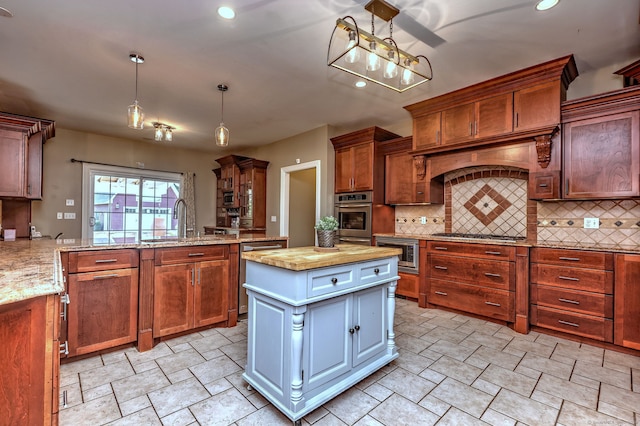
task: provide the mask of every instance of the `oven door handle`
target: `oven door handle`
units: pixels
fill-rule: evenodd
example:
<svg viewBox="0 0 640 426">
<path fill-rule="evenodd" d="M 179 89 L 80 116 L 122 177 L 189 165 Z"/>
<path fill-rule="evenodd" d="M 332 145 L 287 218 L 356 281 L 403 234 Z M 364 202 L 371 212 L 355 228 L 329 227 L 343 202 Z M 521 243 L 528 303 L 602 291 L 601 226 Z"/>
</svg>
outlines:
<svg viewBox="0 0 640 426">
<path fill-rule="evenodd" d="M 336 204 L 336 208 L 354 208 L 371 207 L 371 204 Z"/>
</svg>

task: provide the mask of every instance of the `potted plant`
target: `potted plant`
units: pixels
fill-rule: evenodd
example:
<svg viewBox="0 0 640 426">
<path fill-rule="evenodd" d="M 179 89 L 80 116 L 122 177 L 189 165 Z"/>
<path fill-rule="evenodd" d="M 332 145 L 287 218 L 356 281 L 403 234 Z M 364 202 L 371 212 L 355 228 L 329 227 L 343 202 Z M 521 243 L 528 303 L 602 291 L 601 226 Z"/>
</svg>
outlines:
<svg viewBox="0 0 640 426">
<path fill-rule="evenodd" d="M 324 216 L 317 222 L 315 228 L 317 233 L 318 245 L 320 247 L 334 247 L 334 242 L 335 234 L 339 227 L 338 221 L 335 217 L 331 216 Z"/>
</svg>

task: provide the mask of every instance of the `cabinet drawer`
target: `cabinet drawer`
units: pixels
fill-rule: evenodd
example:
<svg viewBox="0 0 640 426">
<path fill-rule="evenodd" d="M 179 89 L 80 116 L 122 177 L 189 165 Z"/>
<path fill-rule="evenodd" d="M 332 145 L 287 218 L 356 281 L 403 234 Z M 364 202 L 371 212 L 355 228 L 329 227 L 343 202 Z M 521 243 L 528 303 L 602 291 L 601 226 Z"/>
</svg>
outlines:
<svg viewBox="0 0 640 426">
<path fill-rule="evenodd" d="M 139 259 L 138 252 L 136 249 L 123 249 L 119 250 L 101 250 L 89 251 L 69 252 L 69 273 L 87 272 L 129 268 L 137 268 Z"/>
<path fill-rule="evenodd" d="M 510 247 L 498 245 L 486 244 L 478 244 L 443 241 L 427 241 L 427 247 L 428 253 L 448 254 L 458 256 L 473 257 L 498 260 L 506 260 L 515 261 L 515 247 Z"/>
<path fill-rule="evenodd" d="M 428 303 L 443 306 L 493 318 L 511 322 L 515 321 L 514 300 L 514 293 L 507 291 L 494 289 L 472 285 L 457 283 L 452 283 L 436 280 L 431 280 L 430 289 L 428 296 Z"/>
<path fill-rule="evenodd" d="M 432 278 L 447 280 L 463 281 L 499 289 L 508 290 L 513 290 L 515 282 L 515 265 L 513 262 L 476 259 L 471 260 L 466 258 L 451 256 L 445 256 L 429 255 L 429 273 Z"/>
<path fill-rule="evenodd" d="M 381 260 L 370 261 L 359 266 L 359 285 L 372 283 L 382 280 L 388 281 L 392 274 L 391 261 L 388 259 L 379 259 Z"/>
<path fill-rule="evenodd" d="M 399 272 L 398 274 L 400 277 L 397 284 L 396 293 L 398 295 L 407 297 L 417 299 L 419 295 L 419 275 L 410 274 Z"/>
<path fill-rule="evenodd" d="M 308 297 L 314 297 L 344 290 L 354 287 L 357 285 L 355 274 L 356 269 L 350 265 L 342 268 L 330 268 L 330 270 L 321 269 L 313 271 L 308 274 L 307 291 Z"/>
<path fill-rule="evenodd" d="M 605 318 L 586 315 L 541 306 L 531 305 L 531 324 L 546 328 L 607 342 L 612 342 L 613 332 L 613 321 Z"/>
<path fill-rule="evenodd" d="M 550 286 L 608 294 L 613 293 L 613 272 L 601 270 L 565 267 L 541 264 L 532 264 L 531 269 L 531 282 Z"/>
<path fill-rule="evenodd" d="M 156 249 L 155 254 L 155 265 L 158 266 L 170 264 L 185 263 L 190 262 L 228 259 L 228 245 L 213 245 L 211 246 L 199 246 L 177 247 Z"/>
<path fill-rule="evenodd" d="M 542 263 L 573 267 L 606 270 L 613 270 L 613 254 L 603 252 L 560 249 L 537 248 L 531 248 L 530 258 L 532 263 Z"/>
<path fill-rule="evenodd" d="M 613 299 L 612 295 L 564 289 L 549 287 L 543 285 L 531 284 L 531 303 L 541 306 L 545 306 L 584 314 L 608 318 L 613 318 Z"/>
</svg>

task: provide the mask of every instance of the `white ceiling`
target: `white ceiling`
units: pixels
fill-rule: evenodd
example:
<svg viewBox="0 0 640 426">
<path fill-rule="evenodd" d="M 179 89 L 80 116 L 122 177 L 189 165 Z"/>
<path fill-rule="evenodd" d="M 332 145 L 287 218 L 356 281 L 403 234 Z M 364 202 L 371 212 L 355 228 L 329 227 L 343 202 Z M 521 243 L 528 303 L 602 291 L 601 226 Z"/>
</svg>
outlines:
<svg viewBox="0 0 640 426">
<path fill-rule="evenodd" d="M 352 129 L 374 125 L 385 127 L 411 118 L 403 106 L 500 75 L 573 53 L 581 74 L 616 64 L 624 66 L 640 58 L 639 0 L 561 0 L 557 8 L 541 13 L 534 10 L 535 0 L 388 0 L 402 11 L 394 24 L 394 38 L 402 49 L 427 56 L 433 65 L 434 80 L 401 94 L 370 83 L 365 89 L 354 88 L 355 77 L 326 65 L 327 47 L 336 18 L 351 14 L 365 30 L 370 30 L 370 14 L 364 10 L 365 0 L 53 0 L 0 0 L 0 5 L 13 13 L 14 17 L 0 17 L 0 110 L 55 120 L 58 127 L 153 142 L 152 121 L 161 121 L 176 127 L 173 145 L 223 153 L 213 142 L 213 131 L 220 121 L 221 95 L 216 86 L 224 82 L 230 87 L 224 96 L 224 120 L 231 133 L 229 151 L 269 143 L 327 124 Z M 131 52 L 139 52 L 146 60 L 139 68 L 138 100 L 146 112 L 145 130 L 130 130 L 126 125 L 126 110 L 135 98 L 135 65 L 127 58 Z M 400 15 L 424 26 L 420 41 L 402 29 Z M 231 22 L 217 16 L 217 7 L 223 4 L 234 6 L 238 16 Z M 388 25 L 376 18 L 376 35 L 388 36 Z"/>
</svg>

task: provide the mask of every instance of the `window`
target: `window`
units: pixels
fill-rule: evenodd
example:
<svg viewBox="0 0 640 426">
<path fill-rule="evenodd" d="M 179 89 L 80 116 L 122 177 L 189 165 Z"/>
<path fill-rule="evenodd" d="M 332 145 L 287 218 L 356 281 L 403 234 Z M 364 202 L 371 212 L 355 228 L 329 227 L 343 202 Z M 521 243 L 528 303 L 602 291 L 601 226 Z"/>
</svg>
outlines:
<svg viewBox="0 0 640 426">
<path fill-rule="evenodd" d="M 85 162 L 83 166 L 83 217 L 82 237 L 95 244 L 122 243 L 138 243 L 142 240 L 178 237 L 178 219 L 173 218 L 175 201 L 180 197 L 181 175 L 177 173 L 158 172 L 120 167 L 96 165 Z"/>
</svg>

